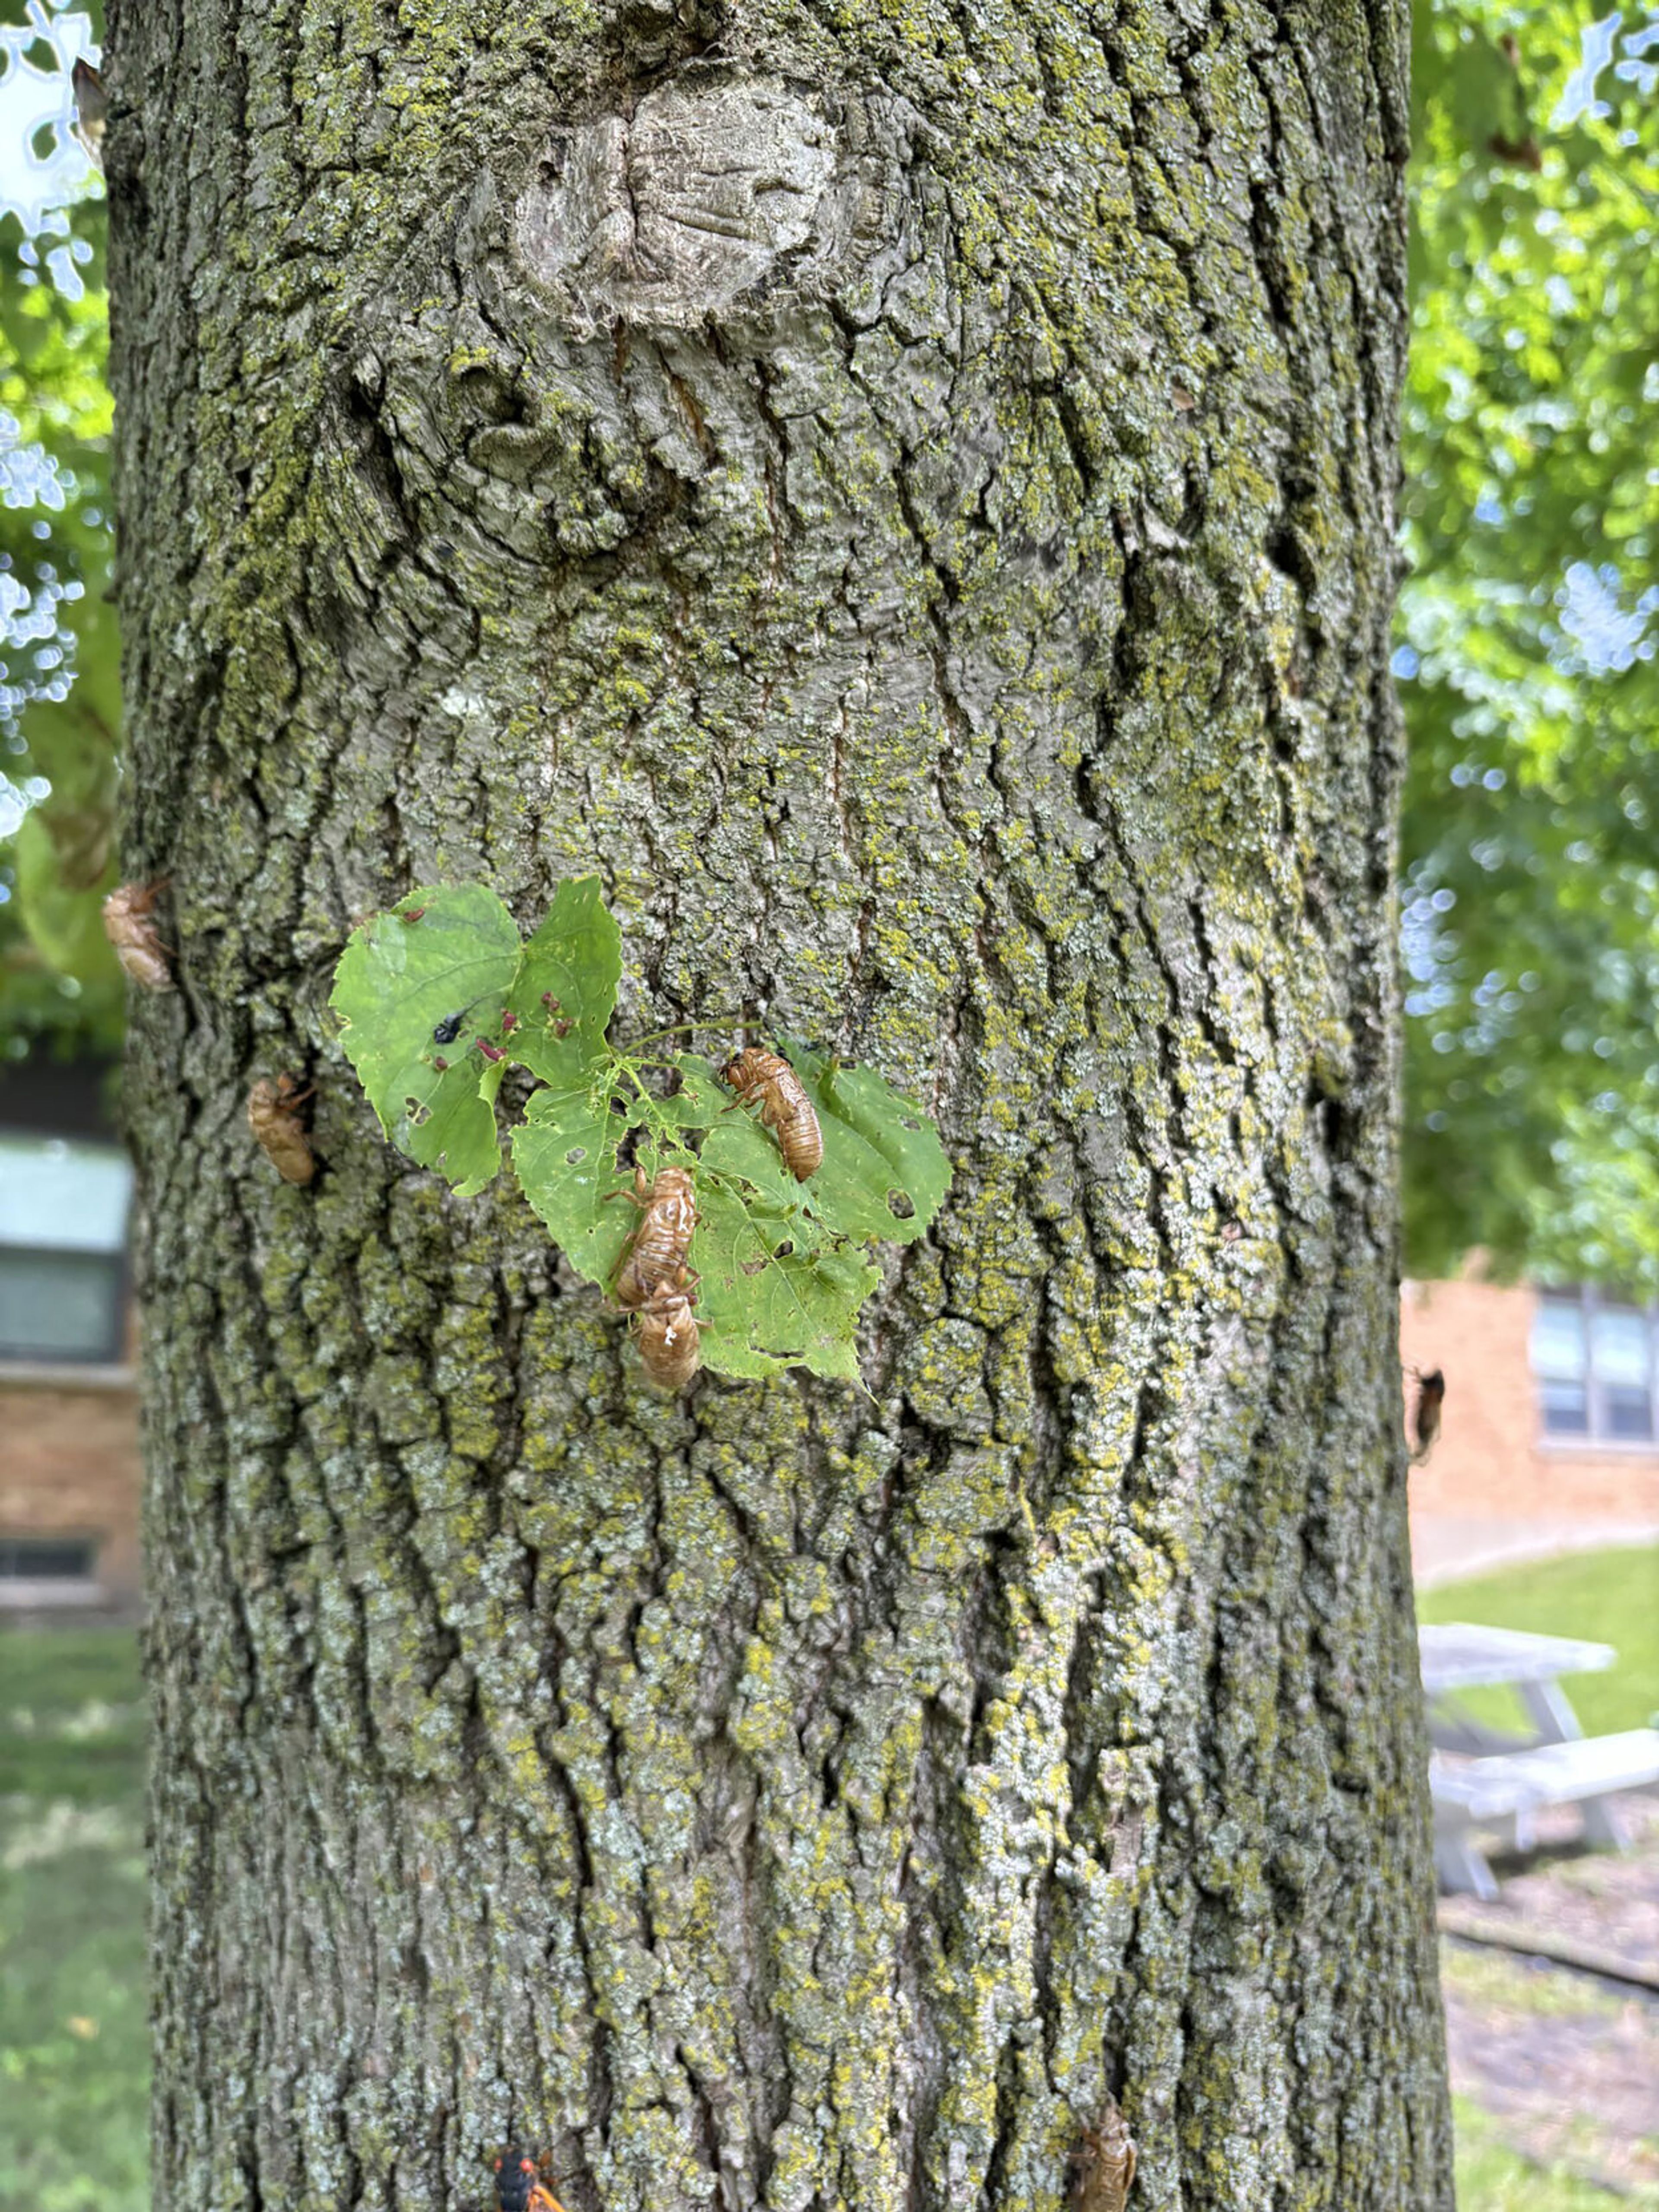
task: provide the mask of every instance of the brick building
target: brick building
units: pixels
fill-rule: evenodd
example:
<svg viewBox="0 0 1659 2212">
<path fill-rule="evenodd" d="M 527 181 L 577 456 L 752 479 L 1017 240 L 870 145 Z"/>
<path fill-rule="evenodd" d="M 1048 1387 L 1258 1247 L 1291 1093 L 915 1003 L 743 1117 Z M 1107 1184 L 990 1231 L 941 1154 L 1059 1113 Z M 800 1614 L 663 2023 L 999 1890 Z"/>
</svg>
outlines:
<svg viewBox="0 0 1659 2212">
<path fill-rule="evenodd" d="M 1412 1471 L 1410 1498 L 1414 1562 L 1419 1579 L 1562 1550 L 1659 1536 L 1659 1306 L 1638 1304 L 1598 1289 L 1553 1289 L 1489 1283 L 1474 1269 L 1456 1281 L 1408 1282 L 1402 1287 L 1401 1351 L 1404 1367 L 1443 1370 L 1447 1384 L 1442 1432 L 1424 1465 Z"/>
<path fill-rule="evenodd" d="M 0 1074 L 0 1614 L 86 1608 L 131 1613 L 139 1601 L 137 1420 L 125 1246 L 131 1175 L 107 1109 L 107 1070 L 97 1066 L 28 1063 Z"/>
</svg>

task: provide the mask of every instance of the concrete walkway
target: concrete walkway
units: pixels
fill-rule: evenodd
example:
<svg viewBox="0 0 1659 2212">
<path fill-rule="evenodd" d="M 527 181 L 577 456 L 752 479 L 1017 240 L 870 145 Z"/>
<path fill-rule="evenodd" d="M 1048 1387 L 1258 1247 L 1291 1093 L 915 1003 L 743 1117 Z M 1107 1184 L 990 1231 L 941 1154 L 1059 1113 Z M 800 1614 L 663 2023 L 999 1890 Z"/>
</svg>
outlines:
<svg viewBox="0 0 1659 2212">
<path fill-rule="evenodd" d="M 1411 1530 L 1414 1580 L 1419 1588 L 1428 1589 L 1507 1566 L 1551 1559 L 1583 1551 L 1659 1543 L 1659 1522 L 1474 1517 L 1413 1515 Z M 1656 1574 L 1656 1603 L 1659 1603 L 1659 1573 Z"/>
</svg>

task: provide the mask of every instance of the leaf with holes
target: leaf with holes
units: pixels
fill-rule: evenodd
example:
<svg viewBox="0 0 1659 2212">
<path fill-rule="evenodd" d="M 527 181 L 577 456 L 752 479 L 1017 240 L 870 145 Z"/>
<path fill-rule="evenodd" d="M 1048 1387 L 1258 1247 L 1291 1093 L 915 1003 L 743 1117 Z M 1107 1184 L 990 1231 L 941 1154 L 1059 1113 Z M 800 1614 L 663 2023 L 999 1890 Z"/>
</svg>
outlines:
<svg viewBox="0 0 1659 2212">
<path fill-rule="evenodd" d="M 577 1272 L 593 1282 L 607 1285 L 637 1218 L 636 1210 L 622 1194 L 631 1191 L 632 1177 L 617 1169 L 617 1148 L 629 1131 L 629 1121 L 614 1106 L 610 1083 L 600 1080 L 588 1089 L 564 1091 L 544 1089 L 532 1097 L 525 1121 L 513 1133 L 514 1169 L 530 1203 Z"/>
<path fill-rule="evenodd" d="M 926 1233 L 948 1188 L 953 1171 L 933 1121 L 918 1102 L 896 1091 L 870 1066 L 840 1065 L 803 1045 L 788 1041 L 781 1047 L 801 1079 L 817 1110 L 823 1142 L 823 1161 L 808 1186 L 817 1209 L 830 1226 L 850 1237 L 910 1242 Z"/>
<path fill-rule="evenodd" d="M 678 1073 L 680 1083 L 672 1095 L 659 1103 L 664 1123 L 683 1131 L 708 1130 L 719 1125 L 732 1102 L 731 1094 L 718 1081 L 709 1063 L 691 1054 L 678 1054 L 669 1063 Z"/>
<path fill-rule="evenodd" d="M 854 1337 L 859 1308 L 878 1281 L 878 1270 L 856 1252 L 826 1243 L 817 1225 L 755 1212 L 723 1183 L 711 1182 L 698 1185 L 699 1224 L 690 1245 L 690 1263 L 700 1278 L 696 1309 L 705 1366 L 730 1376 L 764 1379 L 799 1365 L 826 1377 L 860 1382 Z"/>
<path fill-rule="evenodd" d="M 556 1087 L 576 1087 L 572 1073 L 599 1055 L 615 1006 L 621 970 L 621 938 L 617 925 L 602 901 L 598 877 L 561 881 L 546 916 L 523 946 L 520 969 L 508 1001 L 517 1023 L 508 1047 L 513 1056 Z"/>
<path fill-rule="evenodd" d="M 477 1049 L 476 1037 L 499 1042 L 502 1013 L 520 969 L 520 943 L 514 921 L 495 894 L 479 884 L 424 887 L 355 932 L 338 963 L 331 1004 L 344 1022 L 341 1041 L 389 1139 L 416 1163 L 438 1169 L 463 1195 L 482 1189 L 499 1170 L 501 1162 L 494 1105 L 500 1067 Z"/>
</svg>

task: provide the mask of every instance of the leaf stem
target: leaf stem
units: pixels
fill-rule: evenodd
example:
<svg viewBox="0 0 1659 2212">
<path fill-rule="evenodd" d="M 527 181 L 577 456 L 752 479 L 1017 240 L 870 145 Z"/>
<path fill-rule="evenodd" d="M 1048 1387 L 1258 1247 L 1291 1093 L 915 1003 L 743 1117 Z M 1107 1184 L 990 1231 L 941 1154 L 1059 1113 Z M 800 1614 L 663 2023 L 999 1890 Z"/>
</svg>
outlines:
<svg viewBox="0 0 1659 2212">
<path fill-rule="evenodd" d="M 757 1020 L 739 1012 L 732 1011 L 688 1020 L 667 1026 L 631 1041 L 626 1049 L 631 1053 L 641 1047 L 675 1035 L 717 1026 L 729 1023 L 745 1028 L 755 1028 L 763 1026 Z"/>
</svg>

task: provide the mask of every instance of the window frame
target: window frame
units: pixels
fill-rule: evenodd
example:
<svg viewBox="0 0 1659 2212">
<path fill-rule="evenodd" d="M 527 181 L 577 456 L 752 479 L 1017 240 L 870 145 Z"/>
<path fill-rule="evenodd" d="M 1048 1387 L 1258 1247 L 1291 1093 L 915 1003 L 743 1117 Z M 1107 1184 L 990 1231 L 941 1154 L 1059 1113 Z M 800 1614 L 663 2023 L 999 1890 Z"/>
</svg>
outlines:
<svg viewBox="0 0 1659 2212">
<path fill-rule="evenodd" d="M 1580 1378 L 1584 1391 L 1587 1425 L 1581 1431 L 1551 1429 L 1547 1425 L 1543 1391 L 1546 1382 L 1567 1379 L 1544 1376 L 1535 1365 L 1531 1329 L 1528 1339 L 1528 1363 L 1538 1443 L 1551 1451 L 1602 1451 L 1659 1455 L 1659 1301 L 1623 1296 L 1595 1285 L 1535 1285 L 1533 1328 L 1547 1304 L 1571 1307 L 1580 1315 L 1583 1332 L 1584 1359 Z M 1607 1418 L 1607 1383 L 1599 1376 L 1595 1348 L 1596 1316 L 1613 1310 L 1639 1314 L 1646 1329 L 1649 1431 L 1644 1437 L 1613 1433 Z"/>
<path fill-rule="evenodd" d="M 101 1540 L 98 1536 L 79 1532 L 30 1533 L 0 1533 L 0 1583 L 40 1582 L 96 1583 L 97 1561 Z M 86 1554 L 85 1566 L 72 1572 L 42 1571 L 38 1561 L 25 1571 L 8 1572 L 13 1559 L 7 1555 L 21 1556 L 32 1551 L 42 1553 L 70 1548 Z"/>
<path fill-rule="evenodd" d="M 134 1288 L 131 1227 L 135 1191 L 130 1179 L 121 1244 L 109 1249 L 50 1247 L 0 1238 L 0 1252 L 25 1264 L 76 1257 L 100 1263 L 112 1277 L 111 1326 L 105 1340 L 84 1352 L 31 1351 L 0 1340 L 0 1382 L 129 1382 L 134 1371 L 130 1352 Z M 125 1149 L 113 1137 L 76 1131 L 70 1133 L 10 1123 L 0 1125 L 0 1138 L 26 1143 L 60 1143 L 78 1150 L 127 1158 Z"/>
<path fill-rule="evenodd" d="M 99 1574 L 100 1559 L 107 1540 L 106 1535 L 82 1530 L 45 1532 L 35 1530 L 0 1534 L 0 1554 L 35 1547 L 44 1550 L 67 1546 L 85 1548 L 88 1563 L 85 1574 L 0 1574 L 0 1614 L 100 1607 L 108 1604 L 110 1594 Z"/>
</svg>

